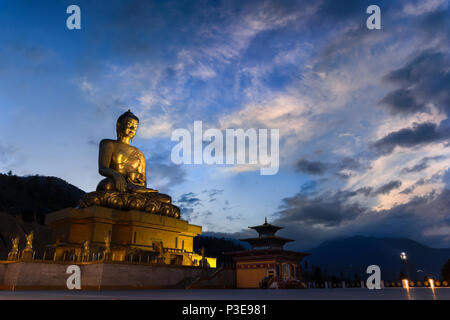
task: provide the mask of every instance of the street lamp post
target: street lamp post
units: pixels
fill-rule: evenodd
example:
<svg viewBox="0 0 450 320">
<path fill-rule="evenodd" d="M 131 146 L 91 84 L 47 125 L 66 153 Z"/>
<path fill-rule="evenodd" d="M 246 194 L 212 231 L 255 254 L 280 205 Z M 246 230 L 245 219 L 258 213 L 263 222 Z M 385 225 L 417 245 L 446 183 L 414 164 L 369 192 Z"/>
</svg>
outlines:
<svg viewBox="0 0 450 320">
<path fill-rule="evenodd" d="M 410 278 L 409 280 L 410 276 L 409 278 L 408 263 L 407 256 L 405 252 L 401 252 L 400 256 L 401 260 L 405 263 L 406 271 L 406 275 L 409 283 Z"/>
</svg>

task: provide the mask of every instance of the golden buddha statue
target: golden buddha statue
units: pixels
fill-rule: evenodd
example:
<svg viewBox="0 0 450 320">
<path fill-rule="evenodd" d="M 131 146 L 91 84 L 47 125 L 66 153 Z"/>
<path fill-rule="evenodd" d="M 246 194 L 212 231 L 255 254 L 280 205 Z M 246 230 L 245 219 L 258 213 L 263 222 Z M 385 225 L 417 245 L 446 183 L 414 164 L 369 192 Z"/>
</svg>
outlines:
<svg viewBox="0 0 450 320">
<path fill-rule="evenodd" d="M 82 197 L 79 203 L 80 208 L 96 205 L 125 210 L 137 210 L 179 218 L 180 214 L 179 208 L 171 204 L 171 197 L 160 193 L 156 190 L 147 187 L 146 176 L 146 164 L 144 154 L 137 148 L 130 145 L 137 131 L 139 119 L 129 110 L 118 118 L 116 126 L 117 140 L 105 139 L 100 142 L 99 151 L 99 173 L 105 177 L 98 185 L 96 191 L 87 194 Z"/>
<path fill-rule="evenodd" d="M 12 242 L 12 246 L 11 250 L 8 255 L 8 260 L 17 260 L 19 256 L 19 237 L 17 236 L 11 240 Z"/>
<path fill-rule="evenodd" d="M 25 250 L 32 250 L 33 248 L 34 233 L 32 230 L 28 235 L 24 236 L 26 237 L 26 246 Z"/>
</svg>

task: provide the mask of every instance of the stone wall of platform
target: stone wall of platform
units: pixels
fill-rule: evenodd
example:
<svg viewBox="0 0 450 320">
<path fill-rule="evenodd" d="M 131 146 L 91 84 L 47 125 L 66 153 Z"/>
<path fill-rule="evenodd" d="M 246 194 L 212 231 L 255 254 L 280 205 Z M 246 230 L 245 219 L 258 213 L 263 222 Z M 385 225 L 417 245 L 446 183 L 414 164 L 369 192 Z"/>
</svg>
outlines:
<svg viewBox="0 0 450 320">
<path fill-rule="evenodd" d="M 85 290 L 114 289 L 146 289 L 169 288 L 185 288 L 187 284 L 200 277 L 208 273 L 205 269 L 197 267 L 192 267 L 169 265 L 121 263 L 115 262 L 94 262 L 90 263 L 79 264 L 81 272 L 81 287 Z M 58 289 L 67 290 L 66 282 L 70 274 L 65 274 L 69 263 L 42 262 L 34 261 L 28 262 L 19 261 L 10 263 L 0 263 L 0 289 L 6 290 L 37 289 Z"/>
</svg>

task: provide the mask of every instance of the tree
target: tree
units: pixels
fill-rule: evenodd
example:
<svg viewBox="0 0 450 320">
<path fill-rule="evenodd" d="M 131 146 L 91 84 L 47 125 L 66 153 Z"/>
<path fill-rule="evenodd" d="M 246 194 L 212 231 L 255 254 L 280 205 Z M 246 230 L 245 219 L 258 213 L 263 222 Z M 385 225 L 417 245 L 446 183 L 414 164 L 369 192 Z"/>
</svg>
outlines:
<svg viewBox="0 0 450 320">
<path fill-rule="evenodd" d="M 448 260 L 444 265 L 442 269 L 442 274 L 443 280 L 450 282 L 450 259 L 448 259 Z"/>
</svg>

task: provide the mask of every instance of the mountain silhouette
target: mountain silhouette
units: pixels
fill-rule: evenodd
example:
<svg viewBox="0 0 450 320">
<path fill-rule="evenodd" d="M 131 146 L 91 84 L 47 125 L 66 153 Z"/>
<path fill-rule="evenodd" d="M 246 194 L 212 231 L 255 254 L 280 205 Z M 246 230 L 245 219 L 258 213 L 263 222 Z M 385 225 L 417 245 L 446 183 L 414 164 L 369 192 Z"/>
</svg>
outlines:
<svg viewBox="0 0 450 320">
<path fill-rule="evenodd" d="M 306 271 L 319 267 L 325 275 L 354 280 L 355 278 L 366 279 L 368 276 L 366 270 L 369 265 L 378 265 L 381 270 L 381 276 L 383 280 L 392 281 L 398 280 L 401 272 L 407 274 L 410 279 L 417 280 L 422 280 L 427 276 L 431 276 L 437 279 L 441 278 L 441 270 L 448 259 L 450 259 L 450 249 L 440 249 L 428 247 L 410 239 L 402 238 L 385 238 L 358 236 L 344 238 L 327 241 L 312 249 L 308 250 L 311 254 L 306 260 Z M 407 256 L 407 264 L 400 259 L 400 252 L 405 252 Z"/>
<path fill-rule="evenodd" d="M 0 175 L 0 260 L 5 259 L 11 247 L 11 239 L 19 235 L 20 247 L 25 246 L 25 235 L 32 231 L 35 231 L 35 237 L 34 246 L 38 254 L 42 250 L 43 246 L 51 242 L 51 233 L 49 228 L 44 225 L 45 218 L 45 214 L 65 208 L 77 206 L 78 201 L 85 192 L 61 179 L 56 177 L 39 176 L 39 175 L 19 177 L 10 173 Z"/>
<path fill-rule="evenodd" d="M 0 174 L 0 190 L 3 190 L 0 194 L 0 212 L 5 212 L 17 216 L 19 215 L 26 222 L 35 222 L 43 224 L 45 215 L 47 213 L 68 207 L 73 207 L 77 205 L 79 199 L 85 192 L 61 179 L 56 177 L 40 176 L 38 175 L 21 177 L 11 174 Z"/>
</svg>

